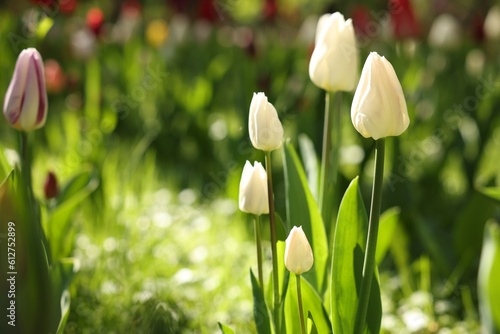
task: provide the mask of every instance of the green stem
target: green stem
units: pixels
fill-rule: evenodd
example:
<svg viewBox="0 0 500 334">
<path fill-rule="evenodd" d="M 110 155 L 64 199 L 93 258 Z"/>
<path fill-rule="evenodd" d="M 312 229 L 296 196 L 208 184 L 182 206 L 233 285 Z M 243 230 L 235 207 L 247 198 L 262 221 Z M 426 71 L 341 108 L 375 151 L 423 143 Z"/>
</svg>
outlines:
<svg viewBox="0 0 500 334">
<path fill-rule="evenodd" d="M 319 203 L 322 216 L 328 236 L 334 231 L 334 224 L 338 204 L 335 195 L 338 181 L 339 165 L 339 156 L 341 141 L 341 92 L 334 93 L 332 92 L 326 92 L 325 101 L 325 110 L 323 136 L 320 187 Z M 335 94 L 336 105 L 334 109 L 334 95 Z"/>
<path fill-rule="evenodd" d="M 259 283 L 260 285 L 262 290 L 264 291 L 262 263 L 262 250 L 261 241 L 260 220 L 260 215 L 256 215 L 254 222 L 255 238 L 256 245 L 257 251 L 258 274 Z"/>
<path fill-rule="evenodd" d="M 331 102 L 330 104 L 331 94 L 328 92 L 326 92 L 325 99 L 325 106 L 323 135 L 322 150 L 321 170 L 320 181 L 320 187 L 319 202 L 320 208 L 323 218 L 325 224 L 327 224 L 326 215 L 326 192 L 328 188 L 328 184 L 329 176 L 331 170 L 330 165 L 331 161 L 330 157 L 331 151 L 331 133 L 330 108 Z"/>
<path fill-rule="evenodd" d="M 301 332 L 302 334 L 306 334 L 306 329 L 304 315 L 302 302 L 301 287 L 301 275 L 296 273 L 297 296 L 298 300 L 299 318 L 300 318 Z"/>
<path fill-rule="evenodd" d="M 267 174 L 268 186 L 269 219 L 270 225 L 271 253 L 272 251 L 272 272 L 273 280 L 274 302 L 274 320 L 276 331 L 276 333 L 280 333 L 279 328 L 279 307 L 280 303 L 279 292 L 279 280 L 278 276 L 277 253 L 276 245 L 277 243 L 276 229 L 274 203 L 274 199 L 272 181 L 271 153 L 272 152 L 267 151 L 265 153 L 265 158 Z"/>
<path fill-rule="evenodd" d="M 21 172 L 23 180 L 27 188 L 28 204 L 30 208 L 33 203 L 33 194 L 31 180 L 31 156 L 29 148 L 28 137 L 28 133 L 23 131 L 19 131 L 19 148 L 21 164 Z"/>
<path fill-rule="evenodd" d="M 382 138 L 376 141 L 375 167 L 374 174 L 372 195 L 368 231 L 368 235 L 365 253 L 361 287 L 356 317 L 354 334 L 362 334 L 365 327 L 366 317 L 369 301 L 371 285 L 375 269 L 375 258 L 377 242 L 382 194 L 383 175 L 384 163 L 385 140 Z"/>
</svg>

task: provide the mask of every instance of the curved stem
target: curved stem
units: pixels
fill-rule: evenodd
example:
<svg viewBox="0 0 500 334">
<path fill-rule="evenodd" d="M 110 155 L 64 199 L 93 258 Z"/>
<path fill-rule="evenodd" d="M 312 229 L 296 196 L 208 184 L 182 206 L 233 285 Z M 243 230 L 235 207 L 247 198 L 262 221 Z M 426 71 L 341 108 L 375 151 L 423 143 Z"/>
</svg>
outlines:
<svg viewBox="0 0 500 334">
<path fill-rule="evenodd" d="M 372 280 L 375 269 L 375 257 L 378 233 L 382 192 L 384 161 L 385 142 L 384 137 L 376 141 L 375 167 L 371 203 L 367 242 L 365 252 L 363 271 L 360 294 L 357 309 L 354 333 L 358 334 L 362 334 L 364 330 L 366 321 L 366 315 L 368 307 Z"/>
<path fill-rule="evenodd" d="M 254 224 L 255 239 L 257 251 L 258 274 L 259 283 L 261 287 L 262 290 L 264 291 L 262 263 L 262 249 L 261 242 L 260 221 L 260 215 L 256 215 L 255 217 Z"/>
<path fill-rule="evenodd" d="M 269 211 L 270 233 L 271 244 L 272 260 L 272 274 L 273 280 L 274 302 L 274 320 L 276 331 L 276 333 L 280 333 L 279 328 L 279 307 L 280 303 L 279 292 L 279 280 L 278 275 L 277 254 L 277 250 L 276 246 L 277 242 L 276 229 L 274 203 L 274 199 L 272 181 L 271 153 L 272 152 L 265 151 L 265 158 L 266 166 L 268 185 L 268 195 Z"/>
<path fill-rule="evenodd" d="M 302 334 L 306 334 L 306 329 L 304 315 L 302 302 L 301 287 L 301 275 L 297 274 L 296 275 L 296 281 L 297 291 L 298 305 L 300 322 L 301 328 L 301 332 Z"/>
</svg>

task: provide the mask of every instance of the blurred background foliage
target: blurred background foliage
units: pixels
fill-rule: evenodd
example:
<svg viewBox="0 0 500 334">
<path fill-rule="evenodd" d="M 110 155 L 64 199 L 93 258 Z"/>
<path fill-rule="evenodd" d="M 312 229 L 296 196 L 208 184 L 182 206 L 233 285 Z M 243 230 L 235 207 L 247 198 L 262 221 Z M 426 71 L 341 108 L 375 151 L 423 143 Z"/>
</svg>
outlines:
<svg viewBox="0 0 500 334">
<path fill-rule="evenodd" d="M 0 91 L 6 91 L 17 55 L 25 47 L 36 47 L 44 58 L 50 110 L 45 128 L 37 133 L 34 180 L 36 194 L 43 199 L 42 185 L 48 171 L 53 171 L 62 182 L 83 171 L 93 170 L 100 184 L 80 210 L 73 224 L 75 255 L 82 263 L 72 290 L 73 299 L 67 332 L 120 332 L 131 329 L 148 332 L 214 331 L 217 320 L 243 331 L 253 330 L 247 268 L 254 263 L 250 227 L 244 215 L 237 213 L 238 184 L 244 160 L 264 160 L 251 146 L 247 131 L 248 109 L 253 92 L 264 91 L 277 110 L 285 128 L 285 137 L 299 148 L 299 134 L 307 135 L 320 155 L 325 94 L 309 81 L 308 68 L 317 19 L 322 13 L 338 11 L 353 19 L 357 32 L 362 64 L 370 51 L 377 51 L 392 62 L 406 95 L 411 125 L 401 137 L 389 139 L 383 209 L 400 207 L 397 235 L 381 267 L 385 314 L 382 326 L 387 332 L 437 332 L 444 328 L 461 328 L 467 332 L 478 329 L 477 274 L 485 222 L 500 217 L 498 203 L 482 194 L 483 187 L 500 186 L 500 110 L 499 42 L 484 30 L 484 20 L 495 1 L 394 1 L 216 0 L 168 1 L 1 0 L 0 5 Z M 357 174 L 365 197 L 370 197 L 374 143 L 358 136 L 348 118 L 353 93 L 345 93 L 342 106 L 341 192 Z M 285 218 L 281 156 L 276 154 L 275 176 L 277 211 Z M 432 24 L 443 12 L 453 16 L 456 30 L 443 29 L 430 38 Z M 0 126 L 0 138 L 5 147 L 15 147 L 15 134 L 2 122 Z"/>
</svg>

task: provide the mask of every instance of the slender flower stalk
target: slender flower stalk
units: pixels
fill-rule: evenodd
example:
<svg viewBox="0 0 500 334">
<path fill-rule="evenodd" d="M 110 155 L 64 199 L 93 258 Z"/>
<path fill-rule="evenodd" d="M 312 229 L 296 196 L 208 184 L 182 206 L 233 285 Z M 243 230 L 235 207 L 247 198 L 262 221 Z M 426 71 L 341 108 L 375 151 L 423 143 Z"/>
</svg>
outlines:
<svg viewBox="0 0 500 334">
<path fill-rule="evenodd" d="M 279 333 L 279 308 L 280 304 L 279 287 L 278 267 L 277 256 L 277 250 L 276 246 L 277 242 L 275 217 L 274 198 L 272 179 L 271 152 L 269 151 L 265 151 L 265 160 L 267 173 L 268 189 L 269 212 L 270 232 L 271 243 L 272 261 L 272 267 L 274 306 L 274 317 L 276 332 Z"/>
<path fill-rule="evenodd" d="M 307 334 L 306 329 L 304 315 L 302 302 L 301 285 L 301 276 L 300 274 L 296 274 L 296 278 L 298 305 L 299 314 L 301 329 L 301 334 Z"/>
<path fill-rule="evenodd" d="M 361 286 L 356 316 L 354 334 L 363 334 L 366 321 L 366 315 L 368 307 L 371 286 L 375 268 L 375 258 L 379 225 L 380 210 L 382 197 L 382 192 L 384 161 L 385 139 L 381 138 L 376 141 L 376 146 L 375 165 L 371 203 L 367 242 L 365 252 Z"/>
<path fill-rule="evenodd" d="M 335 230 L 333 226 L 338 208 L 339 200 L 337 190 L 341 141 L 341 133 L 342 111 L 341 113 L 342 92 L 338 92 L 326 92 L 325 101 L 325 113 L 323 134 L 322 153 L 319 200 L 320 210 L 327 231 L 330 234 Z"/>
<path fill-rule="evenodd" d="M 256 215 L 255 217 L 254 224 L 254 228 L 256 247 L 257 252 L 258 274 L 259 283 L 261 287 L 262 290 L 264 290 L 263 270 L 262 267 L 262 250 L 261 241 L 260 220 L 260 215 Z"/>
</svg>

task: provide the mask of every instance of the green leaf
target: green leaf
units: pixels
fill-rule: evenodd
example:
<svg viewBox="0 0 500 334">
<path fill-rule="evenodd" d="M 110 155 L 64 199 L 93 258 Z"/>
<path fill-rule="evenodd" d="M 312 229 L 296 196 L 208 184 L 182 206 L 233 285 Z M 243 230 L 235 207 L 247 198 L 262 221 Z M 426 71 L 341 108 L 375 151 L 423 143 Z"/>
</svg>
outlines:
<svg viewBox="0 0 500 334">
<path fill-rule="evenodd" d="M 377 240 L 376 257 L 376 263 L 380 264 L 388 250 L 393 240 L 394 234 L 399 218 L 400 209 L 396 207 L 385 210 L 387 211 L 381 214 L 380 219 L 379 232 Z"/>
<path fill-rule="evenodd" d="M 479 192 L 497 201 L 500 201 L 500 187 L 485 187 L 481 189 L 479 189 Z"/>
<path fill-rule="evenodd" d="M 218 325 L 220 329 L 223 334 L 234 334 L 234 331 L 230 328 L 228 326 L 224 325 L 219 322 Z"/>
<path fill-rule="evenodd" d="M 479 307 L 483 325 L 488 333 L 500 333 L 500 285 L 497 283 L 500 276 L 500 225 L 491 221 L 486 224 L 484 232 L 484 238 L 478 276 L 478 287 Z"/>
<path fill-rule="evenodd" d="M 497 204 L 478 192 L 473 192 L 467 200 L 465 205 L 459 214 L 457 220 L 454 224 L 454 245 L 458 255 L 463 256 L 470 252 L 476 259 L 480 254 L 483 236 L 484 226 L 486 222 L 494 213 L 497 208 Z"/>
<path fill-rule="evenodd" d="M 305 173 L 295 150 L 289 142 L 285 147 L 283 156 L 284 162 L 286 201 L 287 218 L 290 226 L 302 226 L 305 233 L 312 247 L 314 258 L 314 265 L 312 269 L 304 275 L 313 285 L 317 291 L 323 292 L 325 288 L 324 282 L 329 251 L 326 233 L 322 218 L 316 202 L 310 190 Z"/>
<path fill-rule="evenodd" d="M 305 315 L 311 314 L 316 328 L 319 333 L 332 333 L 332 327 L 327 314 L 320 297 L 309 282 L 301 275 L 301 288 L 303 308 Z M 300 333 L 300 323 L 298 310 L 297 291 L 297 282 L 296 275 L 291 275 L 289 282 L 288 290 L 285 301 L 285 314 L 284 318 L 287 333 Z"/>
<path fill-rule="evenodd" d="M 49 242 L 54 263 L 70 254 L 72 249 L 72 239 L 70 233 L 75 231 L 71 229 L 72 216 L 80 203 L 97 188 L 98 184 L 97 178 L 92 171 L 86 171 L 79 174 L 72 179 L 68 183 L 63 189 L 58 199 L 57 205 L 50 215 L 49 219 L 45 222 L 44 227 L 47 232 L 47 237 Z"/>
<path fill-rule="evenodd" d="M 254 319 L 258 334 L 271 334 L 270 320 L 268 310 L 265 302 L 264 295 L 262 289 L 259 285 L 252 271 L 250 269 L 250 275 L 251 279 L 253 296 L 254 308 Z"/>
<path fill-rule="evenodd" d="M 349 186 L 342 200 L 337 221 L 333 249 L 331 280 L 331 319 L 334 333 L 353 333 L 361 283 L 365 248 L 366 244 L 368 220 L 356 177 Z M 378 276 L 375 271 L 370 292 L 370 298 L 367 316 L 368 329 L 370 333 L 379 333 L 382 311 L 381 307 L 380 290 L 378 284 Z"/>
<path fill-rule="evenodd" d="M 43 234 L 36 211 L 39 207 L 29 200 L 28 190 L 21 173 L 16 167 L 0 185 L 0 235 L 5 236 L 5 243 L 1 240 L 0 256 L 7 261 L 7 242 L 15 242 L 15 256 L 16 260 L 12 267 L 7 268 L 7 264 L 3 267 L 2 282 L 6 282 L 8 271 L 17 272 L 15 278 L 16 294 L 15 292 L 16 314 L 16 329 L 21 333 L 45 333 L 54 332 L 59 319 L 53 307 L 47 256 L 42 242 Z M 0 324 L 0 332 L 5 333 L 13 331 L 8 325 L 6 320 Z M 7 241 L 7 236 L 15 239 Z M 8 291 L 2 289 L 6 297 Z M 29 319 L 29 321 L 19 321 L 19 319 Z"/>
</svg>

